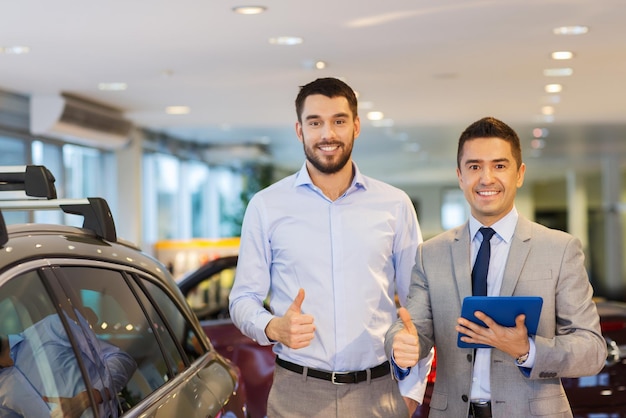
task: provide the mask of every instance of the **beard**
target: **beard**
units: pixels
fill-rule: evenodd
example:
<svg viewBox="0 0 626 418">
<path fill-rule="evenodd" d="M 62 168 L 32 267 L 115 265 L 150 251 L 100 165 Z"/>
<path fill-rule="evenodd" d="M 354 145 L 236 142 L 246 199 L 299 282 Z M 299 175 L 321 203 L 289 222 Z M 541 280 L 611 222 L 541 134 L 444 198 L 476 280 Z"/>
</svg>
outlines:
<svg viewBox="0 0 626 418">
<path fill-rule="evenodd" d="M 313 146 L 307 146 L 306 138 L 303 137 L 303 146 L 306 159 L 320 172 L 326 174 L 333 174 L 338 172 L 345 167 L 350 159 L 354 141 L 354 134 L 353 132 L 352 139 L 347 145 L 339 142 L 325 142 L 322 144 L 337 145 L 342 152 L 336 156 L 325 156 L 316 154 L 317 147 Z"/>
</svg>

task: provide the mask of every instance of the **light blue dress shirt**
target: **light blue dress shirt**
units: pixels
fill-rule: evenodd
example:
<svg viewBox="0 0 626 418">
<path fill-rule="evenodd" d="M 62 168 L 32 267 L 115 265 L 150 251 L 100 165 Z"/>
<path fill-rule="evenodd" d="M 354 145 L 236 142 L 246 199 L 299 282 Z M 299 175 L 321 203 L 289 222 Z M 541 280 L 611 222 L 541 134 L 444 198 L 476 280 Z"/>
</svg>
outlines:
<svg viewBox="0 0 626 418">
<path fill-rule="evenodd" d="M 518 220 L 518 213 L 515 206 L 507 215 L 495 223 L 491 227 L 496 233 L 491 240 L 491 252 L 487 280 L 487 296 L 499 296 L 501 288 L 511 243 Z M 476 350 L 472 381 L 471 394 L 470 398 L 475 401 L 491 399 L 490 374 L 491 348 L 482 348 Z M 472 237 L 471 246 L 472 265 L 473 267 L 482 239 L 482 234 L 477 232 L 483 225 L 470 215 L 469 223 L 470 237 Z M 534 341 L 529 339 L 531 346 L 531 354 L 523 366 L 531 368 L 534 363 Z"/>
<path fill-rule="evenodd" d="M 333 202 L 312 182 L 304 163 L 300 171 L 281 180 L 256 194 L 248 205 L 243 223 L 239 258 L 234 285 L 230 294 L 230 311 L 232 319 L 244 334 L 264 345 L 271 344 L 265 333 L 265 328 L 274 315 L 283 316 L 302 287 L 305 292 L 302 312 L 313 316 L 316 329 L 314 339 L 308 347 L 293 350 L 277 342 L 272 349 L 281 359 L 312 368 L 330 371 L 356 371 L 373 367 L 385 361 L 384 338 L 386 331 L 397 318 L 395 295 L 396 289 L 402 305 L 406 300 L 417 247 L 423 239 L 412 202 L 404 191 L 361 174 L 355 163 L 353 181 L 344 194 Z M 416 372 L 401 389 L 406 397 L 409 390 L 421 390 L 415 383 L 429 370 L 422 370 L 421 376 Z M 272 314 L 262 306 L 268 295 Z"/>
<path fill-rule="evenodd" d="M 51 410 L 20 371 L 15 367 L 0 368 L 0 417 L 5 418 L 46 418 L 50 417 Z"/>
</svg>

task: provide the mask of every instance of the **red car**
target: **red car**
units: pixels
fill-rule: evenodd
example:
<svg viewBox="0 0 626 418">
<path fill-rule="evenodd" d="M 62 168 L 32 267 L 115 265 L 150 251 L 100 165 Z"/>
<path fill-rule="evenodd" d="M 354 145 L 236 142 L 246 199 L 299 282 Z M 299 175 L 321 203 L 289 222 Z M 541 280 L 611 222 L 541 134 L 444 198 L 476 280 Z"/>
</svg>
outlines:
<svg viewBox="0 0 626 418">
<path fill-rule="evenodd" d="M 228 296 L 234 277 L 238 256 L 228 256 L 211 261 L 182 278 L 178 283 L 189 304 L 200 319 L 201 325 L 218 352 L 230 359 L 241 369 L 248 398 L 248 410 L 252 418 L 265 417 L 266 413 L 267 399 L 272 380 L 275 358 L 270 346 L 261 346 L 239 332 L 230 319 L 228 309 Z M 598 375 L 578 378 L 562 379 L 564 387 L 569 399 L 575 418 L 626 418 L 626 302 L 596 301 L 601 320 L 602 331 L 607 343 L 609 355 L 605 366 Z M 412 418 L 424 418 L 428 416 L 429 410 L 428 405 L 436 376 L 436 359 L 434 360 L 423 404 L 416 411 Z"/>
</svg>

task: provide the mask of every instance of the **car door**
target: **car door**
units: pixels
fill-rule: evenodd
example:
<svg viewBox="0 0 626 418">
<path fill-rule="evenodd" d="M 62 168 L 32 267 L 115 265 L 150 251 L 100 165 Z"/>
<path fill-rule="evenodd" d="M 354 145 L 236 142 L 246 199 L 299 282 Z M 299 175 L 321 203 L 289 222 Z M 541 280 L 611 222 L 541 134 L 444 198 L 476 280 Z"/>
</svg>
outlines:
<svg viewBox="0 0 626 418">
<path fill-rule="evenodd" d="M 207 417 L 218 416 L 236 388 L 237 377 L 228 365 L 213 351 L 197 327 L 183 311 L 171 289 L 145 272 L 129 268 L 122 271 L 104 265 L 97 268 L 90 266 L 64 266 L 56 270 L 56 274 L 63 277 L 67 293 L 75 300 L 75 305 L 85 306 L 94 312 L 95 321 L 92 326 L 99 338 L 115 345 L 131 355 L 137 365 L 136 370 L 121 391 L 121 400 L 128 416 L 157 417 L 183 416 L 188 417 Z M 233 400 L 230 406 L 236 416 L 243 416 L 244 407 Z"/>
<path fill-rule="evenodd" d="M 108 263 L 85 260 L 38 260 L 25 263 L 0 275 L 0 335 L 8 335 L 10 340 L 28 348 L 20 353 L 20 370 L 16 367 L 9 370 L 20 372 L 25 388 L 14 388 L 1 384 L 0 397 L 12 399 L 31 399 L 28 417 L 49 416 L 52 409 L 61 408 L 69 416 L 92 417 L 162 417 L 183 416 L 192 418 L 218 416 L 236 388 L 236 375 L 224 361 L 215 353 L 168 288 L 145 272 Z M 69 402 L 61 401 L 81 394 L 81 410 L 74 414 Z M 229 404 L 235 416 L 243 416 L 244 406 L 234 401 Z M 22 361 L 28 353 L 32 359 L 30 363 Z M 6 369 L 1 369 L 0 378 L 7 376 Z M 10 394 L 18 389 L 21 393 L 20 397 Z"/>
<path fill-rule="evenodd" d="M 4 406 L 1 416 L 49 417 L 51 413 L 63 412 L 63 416 L 78 417 L 118 417 L 121 411 L 115 393 L 110 371 L 105 365 L 102 357 L 98 355 L 102 348 L 89 328 L 83 315 L 68 309 L 51 291 L 51 284 L 46 276 L 44 263 L 39 261 L 26 264 L 0 275 L 0 332 L 9 344 L 12 363 L 7 367 L 3 367 L 0 373 L 0 403 Z M 125 358 L 132 369 L 132 359 Z"/>
</svg>

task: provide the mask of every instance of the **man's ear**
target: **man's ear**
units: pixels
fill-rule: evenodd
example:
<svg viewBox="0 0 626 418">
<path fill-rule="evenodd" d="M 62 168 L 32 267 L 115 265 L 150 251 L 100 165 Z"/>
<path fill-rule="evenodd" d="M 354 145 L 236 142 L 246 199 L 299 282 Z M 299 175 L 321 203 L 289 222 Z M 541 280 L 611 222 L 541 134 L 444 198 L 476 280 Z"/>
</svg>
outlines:
<svg viewBox="0 0 626 418">
<path fill-rule="evenodd" d="M 301 143 L 303 143 L 303 136 L 302 129 L 302 125 L 300 122 L 296 122 L 295 125 L 295 131 L 298 138 Z"/>
</svg>

